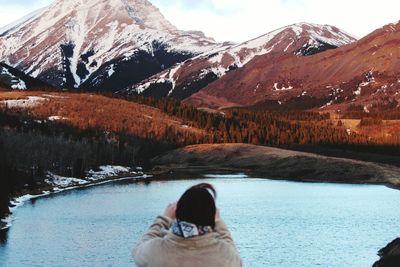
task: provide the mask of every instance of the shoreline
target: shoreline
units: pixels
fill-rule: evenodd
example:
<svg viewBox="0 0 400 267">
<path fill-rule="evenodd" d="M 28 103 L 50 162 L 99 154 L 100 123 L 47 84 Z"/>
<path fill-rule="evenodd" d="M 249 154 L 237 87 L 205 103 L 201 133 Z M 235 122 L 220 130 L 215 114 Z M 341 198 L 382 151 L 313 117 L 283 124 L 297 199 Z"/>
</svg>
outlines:
<svg viewBox="0 0 400 267">
<path fill-rule="evenodd" d="M 387 183 L 372 182 L 360 181 L 338 181 L 330 180 L 308 179 L 298 179 L 287 177 L 286 178 L 282 177 L 269 177 L 263 173 L 259 173 L 244 169 L 230 168 L 219 169 L 217 168 L 206 168 L 202 166 L 191 166 L 192 169 L 184 168 L 170 168 L 168 167 L 163 170 L 152 171 L 148 172 L 153 176 L 166 176 L 169 178 L 159 179 L 155 180 L 179 180 L 181 176 L 195 175 L 196 179 L 204 177 L 213 179 L 212 177 L 207 177 L 207 175 L 226 175 L 231 176 L 242 175 L 238 178 L 263 179 L 274 181 L 282 181 L 304 183 L 320 183 L 333 184 L 356 185 L 372 185 L 385 186 L 391 189 L 400 190 L 400 186 Z M 175 177 L 168 177 L 175 175 Z M 214 179 L 218 179 L 216 176 Z"/>
<path fill-rule="evenodd" d="M 10 213 L 0 220 L 0 230 L 5 230 L 12 225 L 13 212 L 27 201 L 38 198 L 71 190 L 83 188 L 125 180 L 134 179 L 138 182 L 149 180 L 177 180 L 185 178 L 189 175 L 194 179 L 201 178 L 207 178 L 207 174 L 243 174 L 247 177 L 251 177 L 274 180 L 309 183 L 328 183 L 362 185 L 381 185 L 396 190 L 400 190 L 400 168 L 394 166 L 350 159 L 321 156 L 315 154 L 275 148 L 241 144 L 220 144 L 216 145 L 194 145 L 170 151 L 153 159 L 153 169 L 144 174 L 140 167 L 133 171 L 128 168 L 117 166 L 100 166 L 107 168 L 115 167 L 119 172 L 113 173 L 107 175 L 103 172 L 99 177 L 97 172 L 90 171 L 85 180 L 69 177 L 60 177 L 72 180 L 68 186 L 57 186 L 59 176 L 51 174 L 53 180 L 46 179 L 46 186 L 37 188 L 29 191 L 25 194 L 14 196 L 10 203 Z"/>
<path fill-rule="evenodd" d="M 316 183 L 364 184 L 379 185 L 383 185 L 400 191 L 400 168 L 395 166 L 385 164 L 342 158 L 322 156 L 316 154 L 276 148 L 243 144 L 216 144 L 214 145 L 193 145 L 171 151 L 153 159 L 154 169 L 148 173 L 155 175 L 176 173 L 183 172 L 194 174 L 218 172 L 229 173 L 229 172 L 244 173 L 250 176 L 256 176 L 265 177 L 272 180 L 281 180 Z"/>
<path fill-rule="evenodd" d="M 112 175 L 101 178 L 89 180 L 91 179 L 84 180 L 71 177 L 63 177 L 68 179 L 79 180 L 85 181 L 85 183 L 77 184 L 75 181 L 73 184 L 62 187 L 56 186 L 58 185 L 48 183 L 44 186 L 31 190 L 27 193 L 14 196 L 10 199 L 9 214 L 5 214 L 5 217 L 0 218 L 0 231 L 6 230 L 12 226 L 13 217 L 15 210 L 24 205 L 28 201 L 39 198 L 51 195 L 55 195 L 63 192 L 78 189 L 86 188 L 109 183 L 127 180 L 134 180 L 135 182 L 139 182 L 149 180 L 153 176 L 144 173 L 141 171 L 137 172 L 133 171 L 129 171 L 124 173 L 120 175 Z M 56 177 L 60 177 L 55 175 L 54 175 Z"/>
</svg>

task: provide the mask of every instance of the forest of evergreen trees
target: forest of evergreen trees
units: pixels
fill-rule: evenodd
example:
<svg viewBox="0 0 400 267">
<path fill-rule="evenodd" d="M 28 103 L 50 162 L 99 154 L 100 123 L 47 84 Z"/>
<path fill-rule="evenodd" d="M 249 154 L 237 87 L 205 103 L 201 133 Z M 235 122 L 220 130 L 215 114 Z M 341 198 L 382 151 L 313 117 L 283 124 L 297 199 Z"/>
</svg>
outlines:
<svg viewBox="0 0 400 267">
<path fill-rule="evenodd" d="M 397 146 L 400 142 L 398 138 L 373 139 L 365 135 L 356 134 L 355 132 L 349 134 L 344 127 L 335 125 L 329 120 L 330 115 L 296 110 L 278 111 L 257 111 L 246 109 L 229 109 L 218 113 L 207 112 L 188 106 L 182 105 L 179 101 L 172 99 L 158 99 L 138 96 L 128 98 L 128 100 L 155 107 L 170 115 L 189 121 L 201 129 L 205 129 L 208 133 L 203 140 L 196 140 L 200 143 L 248 143 L 258 145 L 264 145 L 275 146 L 295 144 L 306 145 L 332 145 L 353 147 L 358 145 L 363 146 L 367 145 L 369 146 L 384 145 Z"/>
<path fill-rule="evenodd" d="M 27 111 L 22 110 L 0 109 L 0 217 L 8 212 L 9 199 L 11 195 L 19 194 L 20 190 L 31 189 L 41 186 L 47 171 L 66 176 L 81 177 L 85 176 L 85 171 L 107 164 L 127 166 L 140 166 L 149 167 L 149 160 L 159 154 L 175 147 L 175 145 L 161 142 L 154 140 L 140 138 L 122 133 L 111 133 L 99 128 L 87 129 L 83 130 L 62 122 L 39 120 L 31 116 Z"/>
</svg>

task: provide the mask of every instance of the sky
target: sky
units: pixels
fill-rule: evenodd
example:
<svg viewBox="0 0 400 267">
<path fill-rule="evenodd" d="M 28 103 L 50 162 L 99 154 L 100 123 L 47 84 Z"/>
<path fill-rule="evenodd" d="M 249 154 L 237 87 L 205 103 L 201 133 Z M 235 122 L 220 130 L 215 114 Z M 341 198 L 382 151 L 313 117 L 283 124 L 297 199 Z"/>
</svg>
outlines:
<svg viewBox="0 0 400 267">
<path fill-rule="evenodd" d="M 362 37 L 376 29 L 390 23 L 397 23 L 400 19 L 400 0 L 380 0 L 376 1 L 366 0 L 336 0 L 332 1 L 320 0 L 149 0 L 159 8 L 166 18 L 181 30 L 202 30 L 207 36 L 215 38 L 218 42 L 227 41 L 242 42 L 256 37 L 281 27 L 299 22 L 306 22 L 332 25 L 358 37 Z M 54 1 L 52 0 L 0 0 L 0 27 L 12 22 L 25 15 Z"/>
</svg>

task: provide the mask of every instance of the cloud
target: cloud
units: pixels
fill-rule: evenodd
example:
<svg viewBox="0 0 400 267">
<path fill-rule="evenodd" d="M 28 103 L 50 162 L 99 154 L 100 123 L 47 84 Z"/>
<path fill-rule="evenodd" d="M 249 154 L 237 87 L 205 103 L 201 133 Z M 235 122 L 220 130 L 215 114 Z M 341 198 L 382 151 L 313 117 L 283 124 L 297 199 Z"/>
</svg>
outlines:
<svg viewBox="0 0 400 267">
<path fill-rule="evenodd" d="M 0 0 L 0 5 L 2 6 L 2 10 L 4 8 L 15 7 L 19 7 L 24 6 L 28 8 L 28 7 L 37 6 L 42 6 L 44 5 L 53 2 L 50 0 L 34 0 L 36 1 L 30 0 Z"/>
<path fill-rule="evenodd" d="M 398 12 L 400 5 L 399 0 L 381 0 L 377 3 L 369 3 L 372 1 L 358 1 L 340 0 L 332 1 L 310 0 L 149 0 L 157 6 L 165 16 L 169 20 L 179 28 L 185 30 L 200 30 L 219 41 L 234 41 L 239 42 L 247 40 L 284 26 L 303 21 L 313 23 L 334 25 L 352 34 L 361 37 L 380 27 L 391 22 L 397 22 L 400 18 Z M 54 1 L 51 0 L 0 0 L 0 27 L 13 21 L 35 10 Z"/>
<path fill-rule="evenodd" d="M 30 0 L 0 0 L 0 28 L 15 21 L 32 12 L 51 3 L 53 0 L 34 0 L 36 1 Z"/>
<path fill-rule="evenodd" d="M 378 4 L 371 4 L 366 1 L 356 1 L 340 0 L 332 1 L 310 0 L 203 0 L 196 1 L 189 0 L 153 0 L 154 4 L 159 7 L 166 17 L 179 28 L 187 30 L 192 29 L 202 30 L 208 35 L 214 37 L 220 41 L 231 40 L 239 42 L 247 40 L 284 26 L 299 22 L 306 22 L 331 25 L 336 26 L 354 35 L 362 37 L 376 29 L 392 22 L 397 22 L 400 18 L 398 12 L 400 5 L 399 0 L 380 0 Z"/>
</svg>

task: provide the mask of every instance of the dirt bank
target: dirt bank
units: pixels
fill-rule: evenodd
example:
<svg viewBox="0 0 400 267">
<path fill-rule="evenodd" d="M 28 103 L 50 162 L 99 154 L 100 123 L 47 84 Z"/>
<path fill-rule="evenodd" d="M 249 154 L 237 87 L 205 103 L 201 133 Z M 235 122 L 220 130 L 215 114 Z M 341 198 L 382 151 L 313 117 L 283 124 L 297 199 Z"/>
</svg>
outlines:
<svg viewBox="0 0 400 267">
<path fill-rule="evenodd" d="M 383 184 L 395 187 L 400 188 L 400 168 L 389 165 L 375 163 L 355 160 L 321 156 L 314 154 L 254 145 L 240 144 L 217 144 L 215 145 L 194 145 L 174 150 L 153 159 L 154 168 L 152 173 L 183 172 L 239 171 L 251 174 L 274 179 L 283 179 L 316 182 L 364 183 L 377 184 Z"/>
</svg>

